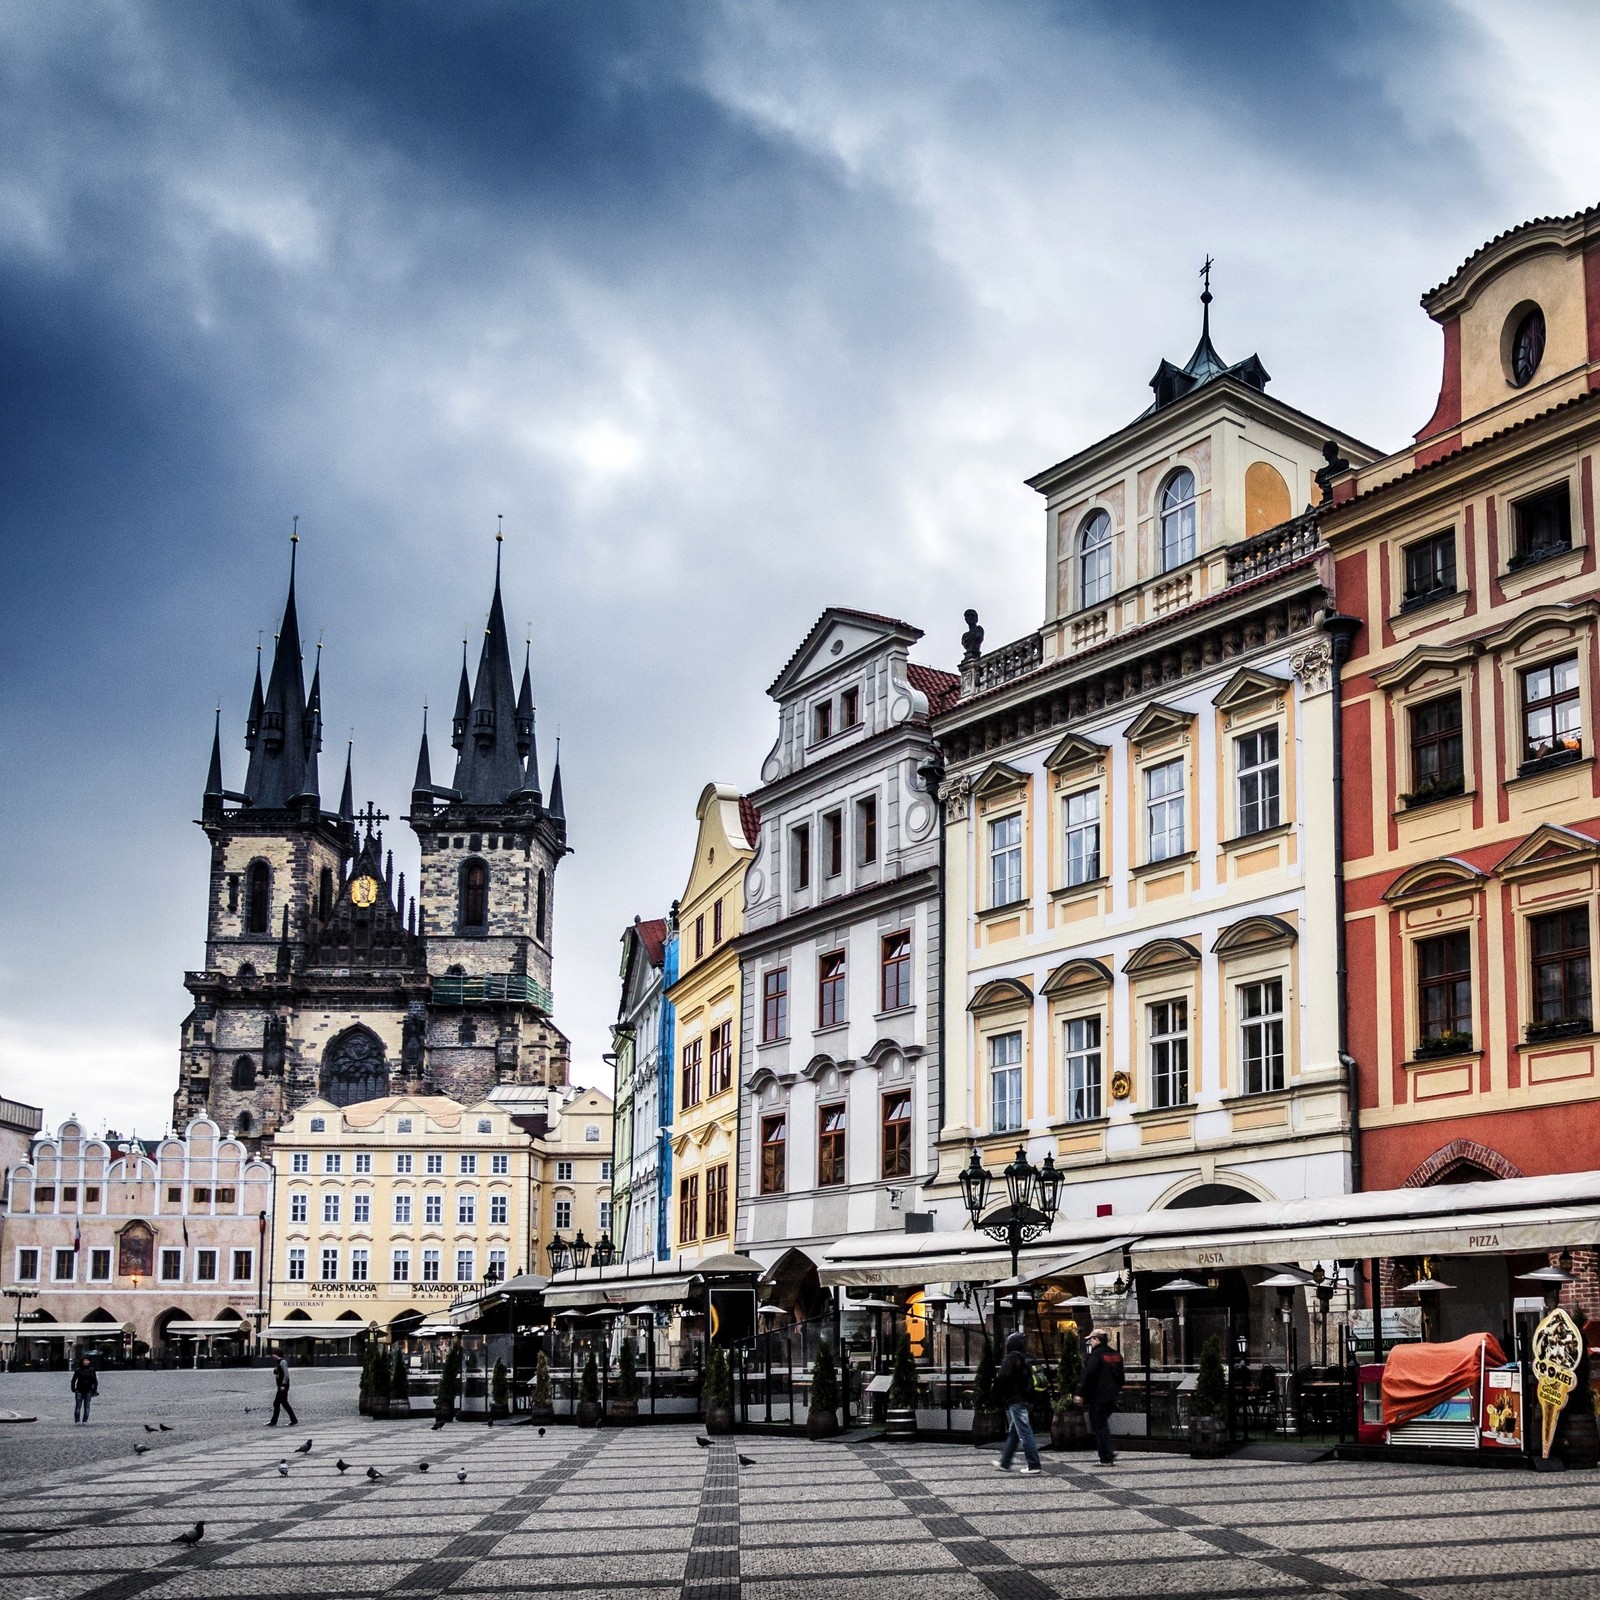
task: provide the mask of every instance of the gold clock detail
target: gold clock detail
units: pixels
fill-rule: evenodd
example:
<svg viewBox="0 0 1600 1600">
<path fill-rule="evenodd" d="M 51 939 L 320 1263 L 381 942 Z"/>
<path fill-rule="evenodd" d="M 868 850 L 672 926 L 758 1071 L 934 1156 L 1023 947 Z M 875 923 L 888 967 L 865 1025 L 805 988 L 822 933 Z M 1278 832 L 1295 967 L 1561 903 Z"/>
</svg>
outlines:
<svg viewBox="0 0 1600 1600">
<path fill-rule="evenodd" d="M 368 908 L 374 905 L 378 896 L 379 884 L 373 876 L 364 875 L 353 880 L 350 891 L 352 903 L 359 908 Z"/>
</svg>

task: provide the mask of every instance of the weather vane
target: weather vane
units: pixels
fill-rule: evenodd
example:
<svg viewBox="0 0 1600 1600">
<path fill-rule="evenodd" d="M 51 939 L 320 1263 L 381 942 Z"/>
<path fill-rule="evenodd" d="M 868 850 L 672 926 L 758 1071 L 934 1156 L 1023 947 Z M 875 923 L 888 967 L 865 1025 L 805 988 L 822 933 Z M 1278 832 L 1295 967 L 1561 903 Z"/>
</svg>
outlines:
<svg viewBox="0 0 1600 1600">
<path fill-rule="evenodd" d="M 1210 284 L 1211 271 L 1214 265 L 1214 259 L 1207 253 L 1200 274 L 1203 280 L 1203 289 L 1202 300 L 1203 304 L 1209 304 L 1212 299 Z"/>
</svg>

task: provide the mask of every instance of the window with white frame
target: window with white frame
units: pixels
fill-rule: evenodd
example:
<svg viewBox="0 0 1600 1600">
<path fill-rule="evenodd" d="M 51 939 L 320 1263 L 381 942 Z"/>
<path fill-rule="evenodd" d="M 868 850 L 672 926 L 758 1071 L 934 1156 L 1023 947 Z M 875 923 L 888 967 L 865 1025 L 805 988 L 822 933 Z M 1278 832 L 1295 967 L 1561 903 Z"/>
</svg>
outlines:
<svg viewBox="0 0 1600 1600">
<path fill-rule="evenodd" d="M 1238 832 L 1241 836 L 1254 834 L 1277 827 L 1280 820 L 1280 780 L 1278 731 L 1274 726 L 1241 735 L 1235 740 Z"/>
<path fill-rule="evenodd" d="M 54 1249 L 54 1261 L 53 1280 L 59 1282 L 72 1281 L 76 1275 L 76 1252 L 70 1247 Z"/>
<path fill-rule="evenodd" d="M 310 1169 L 310 1161 L 309 1152 L 293 1152 L 291 1156 L 291 1171 L 295 1173 L 307 1173 Z"/>
<path fill-rule="evenodd" d="M 352 1196 L 352 1223 L 357 1224 L 370 1224 L 371 1216 L 371 1195 L 369 1191 L 359 1190 Z"/>
<path fill-rule="evenodd" d="M 556 1164 L 556 1181 L 561 1182 L 571 1182 L 574 1178 L 574 1163 L 569 1160 L 558 1160 Z"/>
<path fill-rule="evenodd" d="M 393 1249 L 391 1257 L 391 1280 L 398 1283 L 404 1283 L 410 1280 L 410 1262 L 411 1258 L 409 1249 Z"/>
<path fill-rule="evenodd" d="M 1022 899 L 1022 818 L 1020 812 L 992 820 L 989 826 L 989 905 L 994 906 L 1010 905 Z"/>
<path fill-rule="evenodd" d="M 306 1250 L 302 1247 L 291 1247 L 287 1254 L 287 1278 L 291 1281 L 303 1281 L 306 1277 Z"/>
<path fill-rule="evenodd" d="M 509 1155 L 504 1153 L 499 1153 L 491 1155 L 491 1175 L 509 1175 Z"/>
<path fill-rule="evenodd" d="M 1079 605 L 1085 608 L 1099 604 L 1110 596 L 1113 587 L 1111 519 L 1105 510 L 1097 510 L 1089 516 L 1082 526 L 1079 536 Z"/>
<path fill-rule="evenodd" d="M 1098 1015 L 1070 1019 L 1066 1022 L 1064 1046 L 1066 1115 L 1069 1122 L 1097 1119 L 1102 1113 L 1102 1021 Z"/>
<path fill-rule="evenodd" d="M 369 1251 L 365 1248 L 356 1248 L 351 1251 L 350 1264 L 350 1282 L 364 1282 L 369 1281 Z"/>
<path fill-rule="evenodd" d="M 234 1282 L 247 1282 L 254 1276 L 254 1251 L 249 1249 L 236 1249 L 231 1252 L 231 1275 Z M 106 1277 L 110 1276 L 108 1259 Z"/>
<path fill-rule="evenodd" d="M 16 1260 L 16 1279 L 20 1282 L 37 1282 L 39 1277 L 39 1251 L 34 1248 L 23 1248 L 18 1250 Z"/>
<path fill-rule="evenodd" d="M 435 1282 L 440 1281 L 441 1273 L 441 1252 L 437 1249 L 425 1249 L 422 1253 L 422 1282 Z"/>
<path fill-rule="evenodd" d="M 600 1164 L 600 1178 L 602 1182 L 610 1182 L 613 1177 L 613 1163 L 609 1160 L 603 1160 Z"/>
<path fill-rule="evenodd" d="M 303 1223 L 308 1221 L 309 1209 L 309 1194 L 303 1190 L 291 1191 L 290 1200 L 289 1222 L 294 1223 Z"/>
<path fill-rule="evenodd" d="M 1241 1035 L 1241 1072 L 1244 1091 L 1252 1094 L 1281 1090 L 1285 1084 L 1282 980 L 1275 978 L 1241 985 L 1237 989 Z"/>
<path fill-rule="evenodd" d="M 476 1200 L 474 1195 L 470 1193 L 462 1193 L 457 1195 L 458 1203 L 458 1225 L 465 1225 L 476 1224 Z"/>
<path fill-rule="evenodd" d="M 609 1201 L 601 1201 L 598 1206 L 599 1220 L 599 1226 L 604 1231 L 608 1233 L 612 1225 L 613 1204 Z"/>
<path fill-rule="evenodd" d="M 1160 565 L 1163 572 L 1170 571 L 1193 559 L 1196 546 L 1196 488 L 1194 476 L 1186 469 L 1181 469 L 1168 479 L 1160 494 Z"/>
<path fill-rule="evenodd" d="M 1188 1006 L 1186 998 L 1151 1003 L 1148 1008 L 1148 1039 L 1152 1106 L 1158 1109 L 1180 1106 L 1189 1102 L 1188 1061 L 1189 1057 Z"/>
<path fill-rule="evenodd" d="M 461 1153 L 458 1159 L 458 1172 L 462 1175 L 475 1175 L 477 1171 L 477 1157 L 475 1153 Z"/>
<path fill-rule="evenodd" d="M 110 1281 L 112 1274 L 111 1269 L 112 1253 L 110 1249 L 97 1248 L 90 1251 L 90 1281 Z M 248 1269 L 244 1276 L 249 1277 Z M 251 1252 L 243 1252 L 248 1256 Z M 236 1256 L 241 1252 L 235 1252 Z"/>
<path fill-rule="evenodd" d="M 372 1156 L 370 1152 L 363 1152 L 354 1154 L 353 1161 L 353 1171 L 357 1174 L 369 1174 L 373 1171 L 372 1162 Z"/>
<path fill-rule="evenodd" d="M 336 1192 L 329 1192 L 323 1194 L 322 1219 L 323 1223 L 339 1223 L 341 1210 L 340 1195 Z"/>
<path fill-rule="evenodd" d="M 395 1174 L 400 1175 L 410 1175 L 413 1171 L 413 1155 L 408 1152 L 396 1154 L 395 1161 Z"/>
<path fill-rule="evenodd" d="M 455 1281 L 469 1283 L 475 1281 L 475 1252 L 469 1248 L 456 1250 L 455 1267 Z"/>
<path fill-rule="evenodd" d="M 393 1219 L 396 1224 L 409 1224 L 412 1220 L 412 1197 L 410 1193 L 401 1192 L 395 1194 L 393 1202 Z"/>
<path fill-rule="evenodd" d="M 507 1273 L 507 1252 L 502 1249 L 491 1249 L 488 1253 L 488 1264 L 485 1277 L 496 1282 L 501 1282 L 505 1280 Z"/>
<path fill-rule="evenodd" d="M 425 1156 L 426 1166 L 426 1173 L 430 1175 L 441 1175 L 444 1170 L 444 1157 L 442 1153 L 430 1153 Z"/>
<path fill-rule="evenodd" d="M 325 1174 L 339 1174 L 342 1170 L 342 1154 L 335 1152 L 325 1152 L 323 1162 L 323 1170 Z"/>
<path fill-rule="evenodd" d="M 200 1249 L 196 1251 L 195 1264 L 195 1281 L 200 1282 L 216 1282 L 218 1274 L 218 1257 L 215 1249 Z"/>
<path fill-rule="evenodd" d="M 325 1282 L 336 1282 L 339 1278 L 339 1252 L 337 1247 L 323 1247 L 321 1251 L 321 1280 Z"/>
<path fill-rule="evenodd" d="M 489 1220 L 491 1224 L 500 1225 L 508 1223 L 509 1217 L 509 1196 L 504 1193 L 495 1193 L 490 1196 Z"/>
<path fill-rule="evenodd" d="M 1147 860 L 1157 863 L 1185 853 L 1185 826 L 1184 759 L 1179 757 L 1146 769 Z"/>
<path fill-rule="evenodd" d="M 1064 802 L 1066 885 L 1071 886 L 1092 882 L 1102 876 L 1101 857 L 1101 820 L 1100 793 L 1097 787 L 1066 795 Z"/>
<path fill-rule="evenodd" d="M 424 1215 L 423 1220 L 425 1224 L 438 1224 L 442 1222 L 443 1206 L 443 1195 L 436 1193 L 431 1193 L 424 1196 Z"/>
<path fill-rule="evenodd" d="M 989 1040 L 990 1094 L 991 1127 L 994 1132 L 1017 1131 L 1022 1125 L 1022 1035 L 1019 1030 L 991 1036 Z"/>
<path fill-rule="evenodd" d="M 573 1202 L 569 1199 L 557 1199 L 554 1204 L 554 1224 L 557 1231 L 569 1230 L 572 1226 L 573 1212 Z"/>
</svg>

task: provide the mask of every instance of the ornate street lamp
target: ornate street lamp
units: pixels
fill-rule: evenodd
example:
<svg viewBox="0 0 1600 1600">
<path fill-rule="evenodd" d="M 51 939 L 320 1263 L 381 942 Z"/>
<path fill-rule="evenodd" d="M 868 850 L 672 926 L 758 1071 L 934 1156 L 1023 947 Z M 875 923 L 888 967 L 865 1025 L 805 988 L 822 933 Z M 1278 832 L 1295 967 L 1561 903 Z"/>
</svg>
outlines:
<svg viewBox="0 0 1600 1600">
<path fill-rule="evenodd" d="M 563 1272 L 570 1263 L 570 1248 L 558 1232 L 552 1237 L 547 1248 L 553 1276 Z"/>
<path fill-rule="evenodd" d="M 615 1247 L 608 1232 L 602 1234 L 601 1239 L 593 1246 L 592 1261 L 597 1268 L 602 1269 L 614 1264 L 616 1258 Z"/>
<path fill-rule="evenodd" d="M 591 1246 L 580 1229 L 571 1243 L 570 1250 L 574 1268 L 581 1271 L 585 1268 L 588 1263 L 591 1251 Z"/>
<path fill-rule="evenodd" d="M 964 1202 L 974 1228 L 1009 1247 L 1013 1277 L 1018 1276 L 1020 1247 L 1049 1231 L 1059 1208 L 1063 1177 L 1055 1168 L 1053 1156 L 1047 1156 L 1042 1168 L 1035 1168 L 1027 1160 L 1024 1147 L 1019 1145 L 1015 1159 L 1003 1172 L 1008 1203 L 990 1212 L 985 1211 L 992 1180 L 984 1167 L 978 1149 L 974 1146 L 970 1163 L 958 1176 Z"/>
</svg>

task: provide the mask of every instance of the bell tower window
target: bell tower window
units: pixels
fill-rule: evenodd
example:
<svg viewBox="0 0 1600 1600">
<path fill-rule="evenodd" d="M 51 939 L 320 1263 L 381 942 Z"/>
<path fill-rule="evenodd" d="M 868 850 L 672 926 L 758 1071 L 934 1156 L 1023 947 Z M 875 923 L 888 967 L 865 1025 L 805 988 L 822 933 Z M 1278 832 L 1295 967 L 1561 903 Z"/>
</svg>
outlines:
<svg viewBox="0 0 1600 1600">
<path fill-rule="evenodd" d="M 331 915 L 333 903 L 333 875 L 330 867 L 323 867 L 320 872 L 318 902 L 318 915 L 321 921 L 327 921 Z"/>
<path fill-rule="evenodd" d="M 245 921 L 246 932 L 264 934 L 270 931 L 270 866 L 265 860 L 256 860 L 250 864 L 247 875 Z"/>
<path fill-rule="evenodd" d="M 538 873 L 536 889 L 535 931 L 537 940 L 541 943 L 546 943 L 546 932 L 548 901 L 548 881 L 546 872 L 541 868 Z"/>
<path fill-rule="evenodd" d="M 460 881 L 459 924 L 462 931 L 486 931 L 488 920 L 489 870 L 482 860 L 471 860 L 463 864 Z"/>
<path fill-rule="evenodd" d="M 237 1056 L 233 1066 L 230 1086 L 237 1091 L 247 1091 L 253 1089 L 256 1083 L 256 1070 L 253 1058 L 249 1054 Z"/>
</svg>

